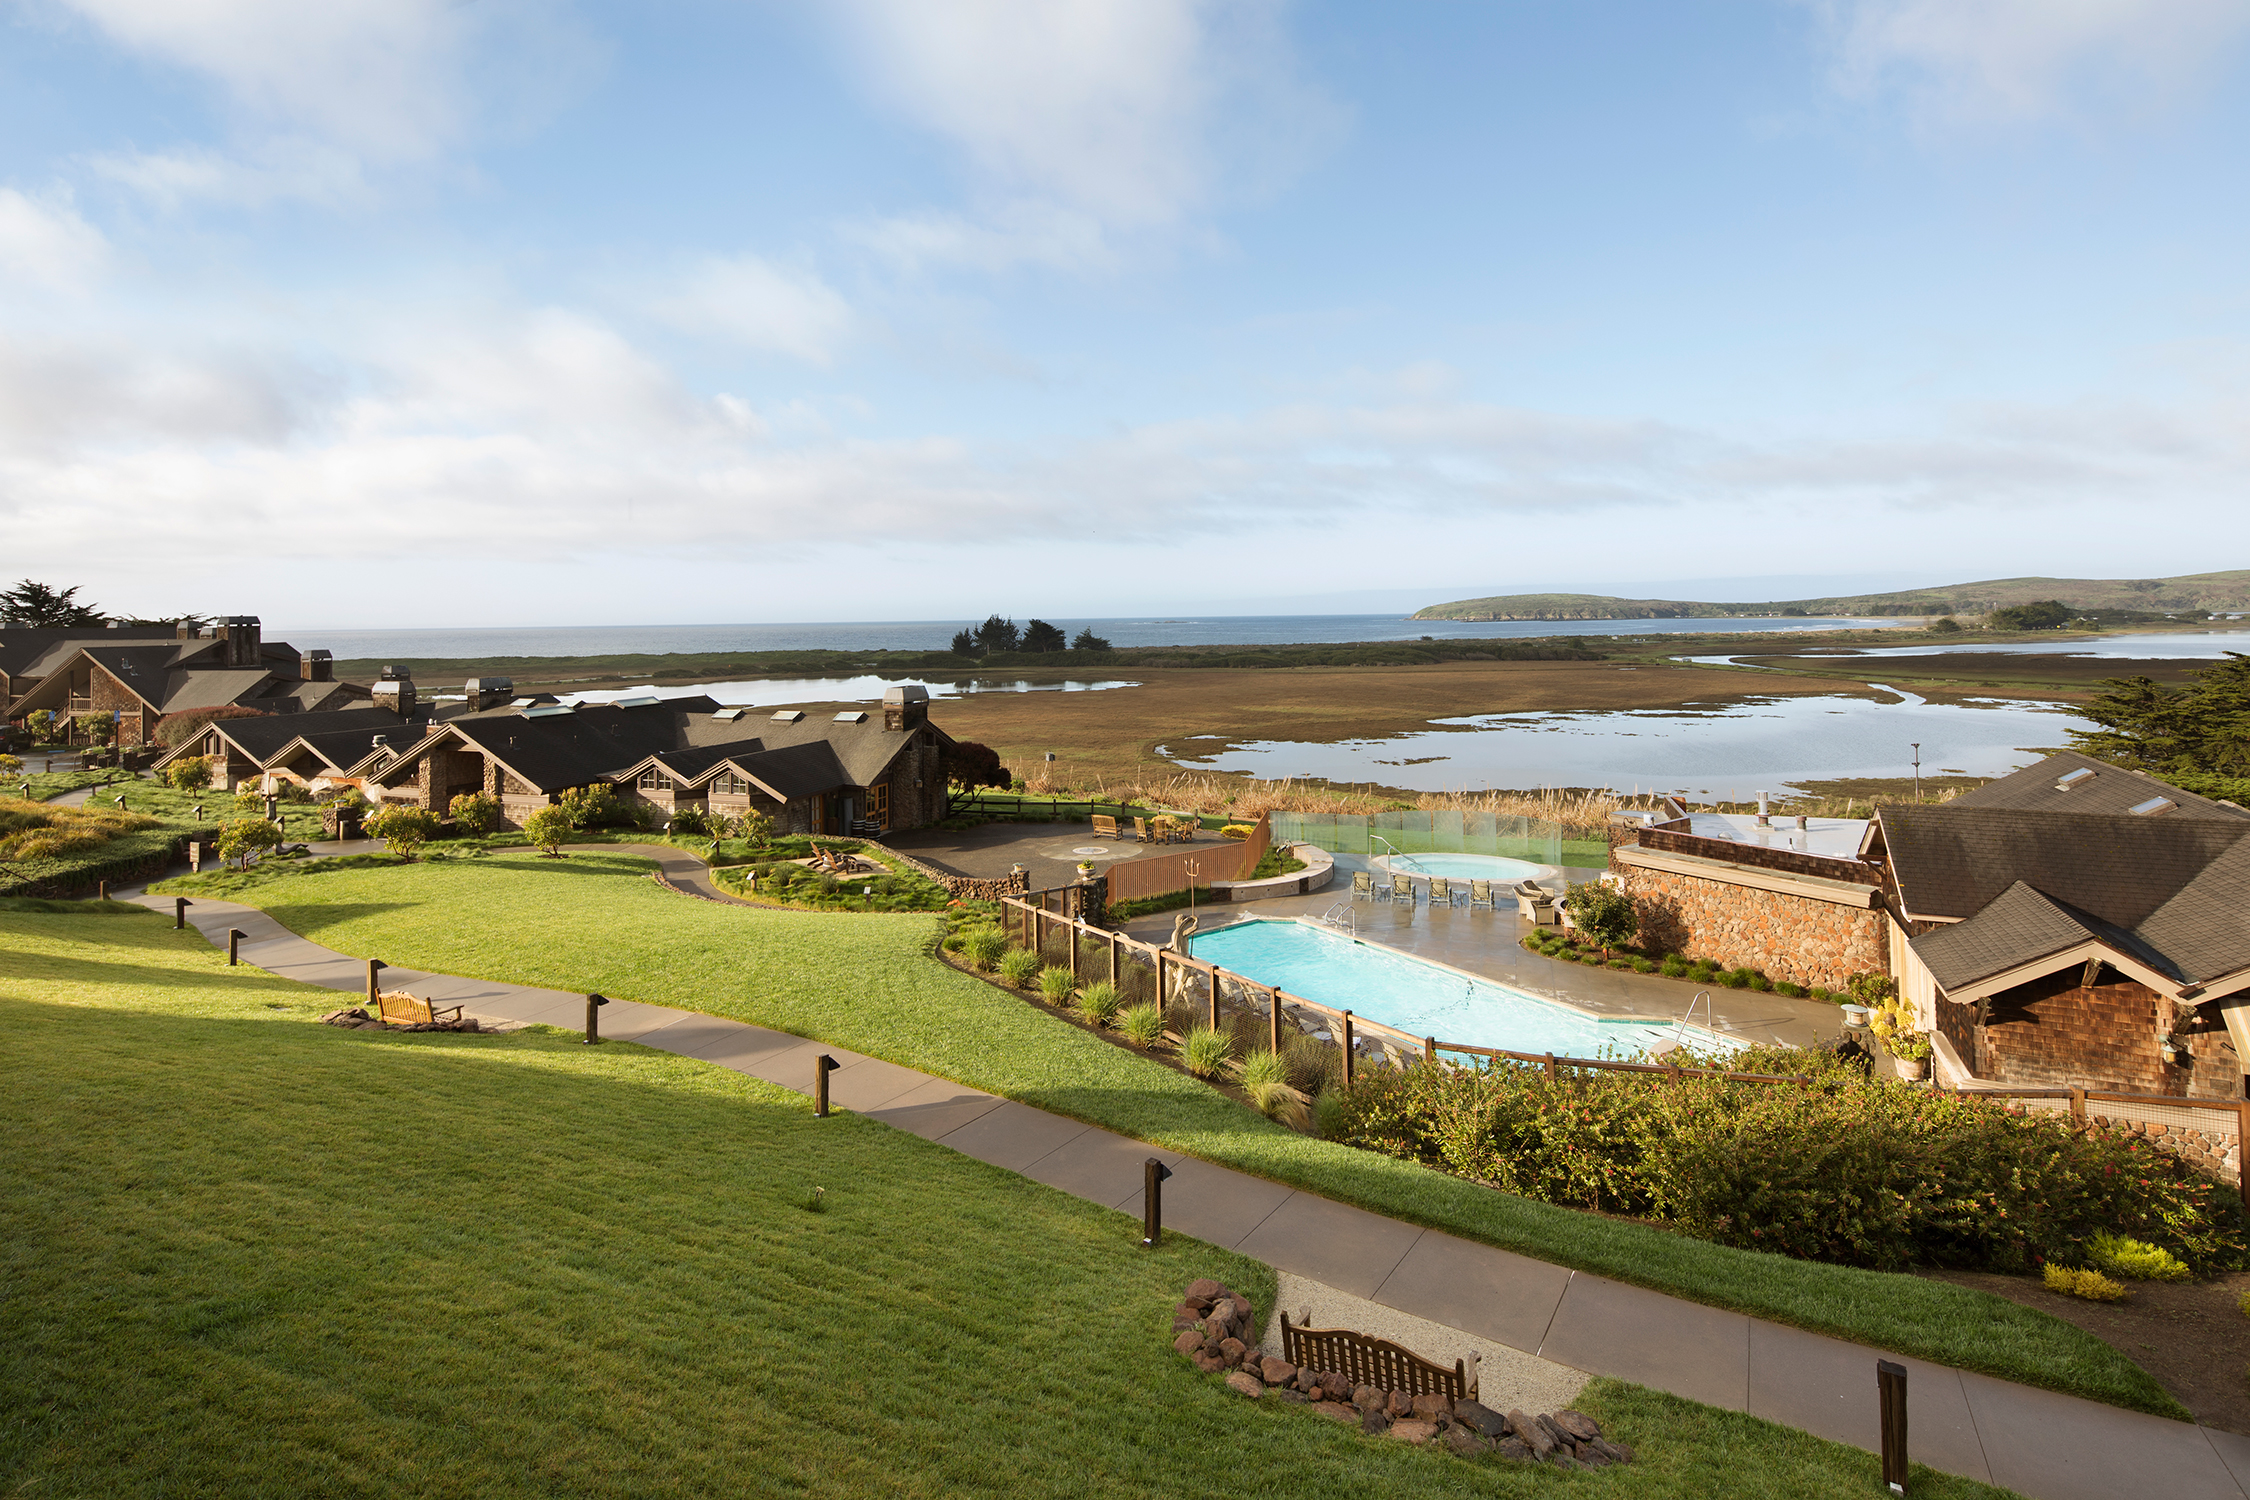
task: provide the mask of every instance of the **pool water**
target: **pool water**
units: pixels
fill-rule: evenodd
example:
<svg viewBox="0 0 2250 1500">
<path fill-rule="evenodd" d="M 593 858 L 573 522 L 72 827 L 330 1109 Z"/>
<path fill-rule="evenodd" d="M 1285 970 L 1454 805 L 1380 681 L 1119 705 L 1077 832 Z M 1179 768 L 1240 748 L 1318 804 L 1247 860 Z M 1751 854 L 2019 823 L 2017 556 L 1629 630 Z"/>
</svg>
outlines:
<svg viewBox="0 0 2250 1500">
<path fill-rule="evenodd" d="M 1553 872 L 1553 868 L 1528 861 L 1499 856 L 1458 853 L 1413 853 L 1381 856 L 1372 863 L 1392 873 L 1416 876 L 1441 876 L 1450 879 L 1496 881 L 1511 885 L 1526 880 L 1536 880 Z"/>
<path fill-rule="evenodd" d="M 1252 919 L 1194 936 L 1190 941 L 1193 956 L 1260 983 L 1421 1037 L 1515 1051 L 1586 1057 L 1630 1058 L 1677 1034 L 1675 1025 L 1603 1018 L 1302 922 Z M 1698 1051 L 1734 1051 L 1740 1043 L 1699 1027 L 1689 1029 L 1686 1040 Z"/>
</svg>

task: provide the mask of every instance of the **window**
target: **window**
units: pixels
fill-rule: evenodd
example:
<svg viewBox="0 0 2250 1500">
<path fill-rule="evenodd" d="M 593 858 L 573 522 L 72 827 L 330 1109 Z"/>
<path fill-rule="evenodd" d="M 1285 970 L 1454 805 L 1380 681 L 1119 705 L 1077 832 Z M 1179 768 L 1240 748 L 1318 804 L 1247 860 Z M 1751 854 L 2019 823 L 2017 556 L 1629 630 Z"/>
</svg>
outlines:
<svg viewBox="0 0 2250 1500">
<path fill-rule="evenodd" d="M 652 791 L 670 791 L 675 786 L 671 778 L 658 769 L 650 768 L 641 772 L 637 780 L 638 789 Z"/>
<path fill-rule="evenodd" d="M 735 772 L 725 772 L 714 778 L 712 789 L 717 792 L 729 795 L 747 795 L 751 789 L 751 784 L 748 779 Z"/>
<path fill-rule="evenodd" d="M 888 825 L 888 785 L 886 783 L 866 789 L 866 816 L 868 821 L 886 829 Z"/>
</svg>

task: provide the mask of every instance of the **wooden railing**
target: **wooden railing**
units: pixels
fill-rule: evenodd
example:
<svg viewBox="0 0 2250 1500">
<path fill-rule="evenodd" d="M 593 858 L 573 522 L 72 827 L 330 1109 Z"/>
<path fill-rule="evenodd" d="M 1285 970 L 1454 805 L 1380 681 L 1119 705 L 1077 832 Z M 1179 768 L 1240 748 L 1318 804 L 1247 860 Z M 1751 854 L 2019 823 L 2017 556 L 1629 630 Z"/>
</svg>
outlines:
<svg viewBox="0 0 2250 1500">
<path fill-rule="evenodd" d="M 1414 1395 L 1440 1395 L 1452 1403 L 1476 1397 L 1480 1385 L 1467 1360 L 1457 1360 L 1450 1370 L 1389 1341 L 1349 1330 L 1335 1329 L 1317 1330 L 1292 1324 L 1286 1313 L 1281 1314 L 1283 1359 L 1302 1368 L 1343 1375 L 1354 1387 L 1362 1385 Z"/>
<path fill-rule="evenodd" d="M 2089 1104 L 2111 1103 L 2147 1107 L 2206 1110 L 2230 1115 L 2239 1138 L 2250 1143 L 2250 1099 L 2239 1100 L 2141 1094 L 2066 1088 L 2005 1088 L 1944 1090 L 1957 1096 L 1996 1100 L 2019 1099 L 2063 1099 L 2072 1118 L 2082 1123 L 2087 1117 Z"/>
</svg>

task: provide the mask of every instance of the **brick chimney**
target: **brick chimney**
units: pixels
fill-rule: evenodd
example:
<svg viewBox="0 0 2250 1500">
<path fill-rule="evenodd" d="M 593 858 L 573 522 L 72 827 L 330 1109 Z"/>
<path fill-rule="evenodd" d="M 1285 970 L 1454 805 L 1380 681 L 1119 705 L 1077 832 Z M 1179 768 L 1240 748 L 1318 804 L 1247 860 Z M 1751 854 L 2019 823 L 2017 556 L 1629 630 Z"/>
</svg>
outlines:
<svg viewBox="0 0 2250 1500">
<path fill-rule="evenodd" d="M 899 731 L 915 728 L 926 722 L 928 701 L 927 689 L 919 684 L 904 684 L 887 688 L 884 697 L 884 726 L 886 730 Z"/>
<path fill-rule="evenodd" d="M 483 677 L 466 680 L 464 688 L 468 708 L 473 712 L 482 712 L 508 704 L 514 697 L 514 687 L 511 677 Z"/>
<path fill-rule="evenodd" d="M 416 712 L 416 690 L 409 669 L 393 665 L 385 665 L 381 670 L 380 679 L 372 686 L 373 706 L 389 709 L 403 718 L 411 718 Z"/>
<path fill-rule="evenodd" d="M 302 675 L 305 680 L 319 682 L 334 681 L 333 658 L 330 650 L 317 648 L 305 653 L 302 664 Z"/>
</svg>

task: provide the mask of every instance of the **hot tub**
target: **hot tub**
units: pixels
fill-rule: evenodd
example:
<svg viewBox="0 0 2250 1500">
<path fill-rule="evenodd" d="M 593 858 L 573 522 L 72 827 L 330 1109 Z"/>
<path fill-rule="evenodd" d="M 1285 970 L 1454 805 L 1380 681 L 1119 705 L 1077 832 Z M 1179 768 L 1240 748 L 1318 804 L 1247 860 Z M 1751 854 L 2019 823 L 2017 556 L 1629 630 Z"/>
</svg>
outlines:
<svg viewBox="0 0 2250 1500">
<path fill-rule="evenodd" d="M 1456 881 L 1486 880 L 1511 887 L 1522 881 L 1540 881 L 1557 878 L 1562 874 L 1559 867 L 1501 856 L 1464 853 L 1404 853 L 1375 856 L 1369 863 L 1380 876 L 1404 875 L 1416 878 L 1439 876 Z"/>
</svg>

